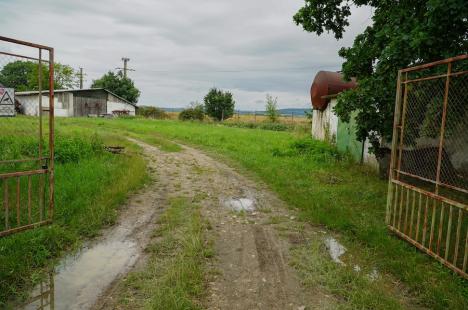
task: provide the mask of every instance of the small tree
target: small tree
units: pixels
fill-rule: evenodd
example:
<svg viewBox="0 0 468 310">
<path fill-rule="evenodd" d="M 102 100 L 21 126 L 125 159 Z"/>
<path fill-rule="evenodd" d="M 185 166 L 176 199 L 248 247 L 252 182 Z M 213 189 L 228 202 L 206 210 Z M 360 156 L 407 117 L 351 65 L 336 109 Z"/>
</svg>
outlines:
<svg viewBox="0 0 468 310">
<path fill-rule="evenodd" d="M 266 114 L 269 120 L 274 123 L 278 121 L 279 117 L 279 113 L 277 107 L 277 97 L 273 98 L 271 95 L 267 94 L 266 97 Z"/>
<path fill-rule="evenodd" d="M 202 104 L 201 104 L 197 102 L 195 103 L 191 103 L 190 107 L 187 108 L 181 111 L 179 115 L 179 120 L 185 121 L 188 120 L 194 120 L 203 121 L 205 116 L 204 108 Z"/>
<path fill-rule="evenodd" d="M 137 103 L 140 93 L 140 91 L 135 87 L 134 83 L 131 79 L 124 77 L 122 71 L 120 71 L 116 74 L 110 71 L 99 79 L 93 81 L 92 88 L 102 88 L 106 89 L 127 100 L 133 103 Z"/>
<path fill-rule="evenodd" d="M 232 93 L 228 92 L 224 92 L 216 88 L 212 88 L 206 96 L 205 95 L 204 101 L 206 114 L 215 119 L 221 121 L 230 117 L 234 114 L 235 101 L 234 101 Z"/>
</svg>

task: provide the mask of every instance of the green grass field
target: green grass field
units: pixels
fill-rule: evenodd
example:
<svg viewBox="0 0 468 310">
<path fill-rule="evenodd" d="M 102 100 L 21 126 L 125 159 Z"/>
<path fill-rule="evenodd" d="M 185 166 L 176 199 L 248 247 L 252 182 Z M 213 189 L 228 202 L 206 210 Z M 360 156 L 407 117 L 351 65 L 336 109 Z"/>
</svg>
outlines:
<svg viewBox="0 0 468 310">
<path fill-rule="evenodd" d="M 340 239 L 354 256 L 361 262 L 393 277 L 397 283 L 402 283 L 421 305 L 436 309 L 468 309 L 468 285 L 466 281 L 389 233 L 384 225 L 387 182 L 380 180 L 373 171 L 355 164 L 328 145 L 311 139 L 305 132 L 280 132 L 267 130 L 236 128 L 213 124 L 135 119 L 57 119 L 58 132 L 74 134 L 86 132 L 90 135 L 96 133 L 114 144 L 125 144 L 124 136 L 137 138 L 160 147 L 168 151 L 177 151 L 180 147 L 170 141 L 178 141 L 201 148 L 213 156 L 226 161 L 241 172 L 265 183 L 292 207 L 300 210 L 301 220 L 325 226 L 340 235 Z M 93 236 L 103 223 L 110 223 L 115 216 L 115 206 L 123 199 L 115 199 L 113 194 L 108 207 L 103 207 L 102 217 L 92 225 L 86 222 L 90 215 L 85 210 L 104 197 L 109 189 L 110 175 L 115 172 L 119 177 L 132 170 L 130 180 L 117 177 L 122 183 L 119 193 L 122 198 L 128 190 L 138 187 L 144 177 L 144 164 L 136 153 L 129 158 L 122 158 L 104 154 L 91 159 L 80 160 L 78 164 L 69 163 L 57 168 L 57 173 L 62 170 L 63 176 L 57 180 L 57 205 L 63 212 L 53 226 L 0 240 L 0 250 L 5 258 L 0 264 L 2 299 L 22 287 L 32 270 L 44 265 L 48 258 L 53 257 L 85 236 Z M 346 276 L 333 281 L 333 291 L 344 299 L 353 298 L 346 293 L 350 282 Z M 16 266 L 13 262 L 25 247 L 30 251 L 31 266 Z M 89 189 L 80 173 L 95 181 L 95 186 Z M 65 180 L 65 172 L 75 180 L 74 187 Z M 72 191 L 90 191 L 89 198 Z M 116 169 L 114 160 L 125 169 Z M 48 248 L 45 252 L 37 247 L 44 245 Z M 75 206 L 86 206 L 84 210 Z"/>
</svg>

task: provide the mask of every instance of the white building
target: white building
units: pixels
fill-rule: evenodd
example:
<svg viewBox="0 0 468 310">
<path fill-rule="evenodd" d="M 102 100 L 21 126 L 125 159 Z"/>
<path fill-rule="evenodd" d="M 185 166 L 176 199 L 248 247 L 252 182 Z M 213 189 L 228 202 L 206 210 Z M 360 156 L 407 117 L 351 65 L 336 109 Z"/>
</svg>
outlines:
<svg viewBox="0 0 468 310">
<path fill-rule="evenodd" d="M 91 88 L 93 89 L 54 90 L 54 108 L 55 116 L 62 117 L 97 116 L 102 115 L 136 115 L 136 105 L 117 95 L 103 88 Z M 27 91 L 25 92 L 15 92 L 16 100 L 19 104 L 19 109 L 26 115 L 39 116 L 39 109 L 40 95 L 38 91 Z M 42 103 L 43 111 L 48 110 L 49 104 L 48 91 L 42 91 Z"/>
</svg>

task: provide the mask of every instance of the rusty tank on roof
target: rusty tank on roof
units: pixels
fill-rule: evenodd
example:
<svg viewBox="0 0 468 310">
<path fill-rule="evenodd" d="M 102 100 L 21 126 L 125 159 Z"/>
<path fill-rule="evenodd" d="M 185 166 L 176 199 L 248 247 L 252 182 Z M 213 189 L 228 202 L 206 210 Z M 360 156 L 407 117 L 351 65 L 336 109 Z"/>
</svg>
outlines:
<svg viewBox="0 0 468 310">
<path fill-rule="evenodd" d="M 340 72 L 323 71 L 319 71 L 316 75 L 310 90 L 311 98 L 312 105 L 314 109 L 323 111 L 327 108 L 330 98 L 323 97 L 326 96 L 336 95 L 343 91 L 357 86 L 356 80 L 353 77 L 352 81 L 347 82 L 343 80 L 343 76 Z"/>
</svg>

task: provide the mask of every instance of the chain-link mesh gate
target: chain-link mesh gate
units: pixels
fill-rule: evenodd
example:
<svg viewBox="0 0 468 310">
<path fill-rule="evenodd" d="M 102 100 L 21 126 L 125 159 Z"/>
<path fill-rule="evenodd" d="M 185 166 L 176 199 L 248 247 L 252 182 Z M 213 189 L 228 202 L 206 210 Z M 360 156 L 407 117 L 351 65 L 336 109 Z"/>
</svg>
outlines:
<svg viewBox="0 0 468 310">
<path fill-rule="evenodd" d="M 411 68 L 400 70 L 398 76 L 389 189 L 388 193 L 386 222 L 391 231 L 439 261 L 467 279 L 468 246 L 468 54 L 457 57 Z"/>
<path fill-rule="evenodd" d="M 53 217 L 54 203 L 54 55 L 53 48 L 0 36 L 0 237 L 50 223 Z"/>
</svg>

